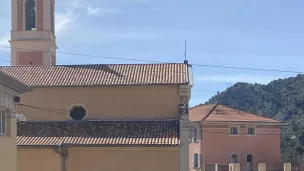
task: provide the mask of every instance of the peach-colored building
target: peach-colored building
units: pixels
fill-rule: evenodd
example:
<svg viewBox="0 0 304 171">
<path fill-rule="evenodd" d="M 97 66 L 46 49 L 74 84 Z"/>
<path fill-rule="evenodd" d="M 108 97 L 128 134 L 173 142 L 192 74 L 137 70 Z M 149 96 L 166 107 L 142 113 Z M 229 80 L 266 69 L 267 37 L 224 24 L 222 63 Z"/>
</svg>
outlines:
<svg viewBox="0 0 304 171">
<path fill-rule="evenodd" d="M 268 168 L 275 167 L 280 165 L 280 126 L 283 124 L 278 121 L 240 111 L 225 106 L 214 104 L 216 105 L 200 105 L 190 109 L 189 114 L 192 132 L 191 134 L 189 152 L 190 170 L 210 170 L 207 164 L 218 164 L 220 169 L 228 169 L 229 163 L 240 163 L 242 170 L 253 170 L 257 169 L 258 163 L 266 163 Z"/>
<path fill-rule="evenodd" d="M 19 118 L 15 113 L 16 111 L 16 104 L 20 99 L 18 95 L 26 91 L 30 91 L 32 89 L 26 85 L 7 75 L 0 71 L 0 170 L 13 171 L 17 171 L 17 149 L 16 142 L 17 132 L 16 123 Z"/>
</svg>

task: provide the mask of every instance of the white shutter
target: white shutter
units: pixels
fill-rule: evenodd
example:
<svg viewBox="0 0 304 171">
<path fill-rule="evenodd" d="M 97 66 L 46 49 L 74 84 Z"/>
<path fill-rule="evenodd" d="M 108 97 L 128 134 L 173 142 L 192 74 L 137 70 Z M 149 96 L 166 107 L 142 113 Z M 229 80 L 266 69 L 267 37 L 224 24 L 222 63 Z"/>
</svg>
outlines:
<svg viewBox="0 0 304 171">
<path fill-rule="evenodd" d="M 200 152 L 199 154 L 198 152 L 197 157 L 198 168 L 200 168 Z"/>
<path fill-rule="evenodd" d="M 197 128 L 198 132 L 197 134 L 198 136 L 198 140 L 201 140 L 202 129 L 200 125 L 198 125 L 198 130 Z"/>
<path fill-rule="evenodd" d="M 193 135 L 192 126 L 189 132 L 189 143 L 191 143 L 193 138 Z"/>
<path fill-rule="evenodd" d="M 192 141 L 195 142 L 196 142 L 197 138 L 197 129 L 194 125 L 192 128 Z"/>
<path fill-rule="evenodd" d="M 195 165 L 195 161 L 194 163 L 195 159 L 195 153 L 193 153 L 192 160 L 192 167 L 196 166 Z"/>
</svg>

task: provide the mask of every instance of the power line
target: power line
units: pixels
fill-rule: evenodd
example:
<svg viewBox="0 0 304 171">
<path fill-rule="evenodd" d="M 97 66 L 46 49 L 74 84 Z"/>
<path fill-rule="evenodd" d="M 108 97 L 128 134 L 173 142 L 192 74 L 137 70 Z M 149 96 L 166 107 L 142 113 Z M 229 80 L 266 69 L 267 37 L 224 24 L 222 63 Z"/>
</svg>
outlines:
<svg viewBox="0 0 304 171">
<path fill-rule="evenodd" d="M 204 92 L 217 93 L 216 91 L 212 91 L 201 89 L 193 89 L 193 88 L 190 90 L 200 91 Z"/>
<path fill-rule="evenodd" d="M 185 57 L 185 55 L 182 56 L 175 61 L 174 63 L 176 63 L 181 60 L 181 59 Z"/>
<path fill-rule="evenodd" d="M 243 67 L 229 66 L 217 65 L 201 64 L 191 63 L 192 66 L 203 67 L 217 68 L 230 69 L 244 70 L 259 71 L 272 72 L 291 73 L 299 74 L 304 73 L 303 71 L 284 70 L 276 69 L 269 69 L 259 68 Z M 135 61 L 140 62 L 159 63 L 172 63 L 170 62 L 159 61 L 153 60 L 146 60 L 131 58 L 126 58 L 110 56 L 93 55 L 76 53 L 60 52 L 58 51 L 55 53 L 60 54 L 77 56 L 81 56 L 97 58 L 112 59 L 120 60 Z M 26 50 L 36 51 L 45 52 L 53 52 L 51 51 L 44 51 L 32 49 L 18 48 L 15 49 Z M 10 47 L 4 46 L 0 46 L 0 47 L 5 48 L 12 48 Z M 10 62 L 12 61 L 1 60 L 0 61 Z"/>
<path fill-rule="evenodd" d="M 54 113 L 61 115 L 68 116 L 66 115 L 70 112 L 69 111 L 60 109 L 48 108 L 39 107 L 25 104 L 19 104 L 17 105 L 21 106 L 34 109 L 39 110 L 46 111 Z M 116 116 L 100 116 L 100 118 L 88 117 L 86 118 L 88 119 L 95 120 L 99 120 L 103 117 L 108 119 L 115 118 L 119 118 L 130 119 L 139 120 L 143 118 L 128 117 Z"/>
<path fill-rule="evenodd" d="M 123 60 L 134 61 L 141 62 L 158 63 L 171 63 L 169 62 L 158 61 L 150 60 L 144 60 L 132 58 L 126 58 L 110 56 L 94 55 L 84 54 L 76 53 L 64 52 L 56 51 L 56 54 L 70 55 L 75 56 L 79 56 L 88 57 L 97 58 L 110 59 Z M 23 50 L 31 51 L 46 52 L 52 52 L 54 51 L 49 51 L 33 49 L 23 48 L 16 48 L 14 49 Z M 4 46 L 0 46 L 0 47 L 4 48 L 8 48 L 12 49 L 12 47 Z"/>
<path fill-rule="evenodd" d="M 300 74 L 304 72 L 300 71 L 302 72 L 298 71 L 286 70 L 270 69 L 255 68 L 243 67 L 228 66 L 216 65 L 218 66 L 214 65 L 200 64 L 191 64 L 194 66 L 204 67 L 221 68 L 230 69 L 247 70 L 258 71 L 275 72 L 292 73 Z"/>
</svg>

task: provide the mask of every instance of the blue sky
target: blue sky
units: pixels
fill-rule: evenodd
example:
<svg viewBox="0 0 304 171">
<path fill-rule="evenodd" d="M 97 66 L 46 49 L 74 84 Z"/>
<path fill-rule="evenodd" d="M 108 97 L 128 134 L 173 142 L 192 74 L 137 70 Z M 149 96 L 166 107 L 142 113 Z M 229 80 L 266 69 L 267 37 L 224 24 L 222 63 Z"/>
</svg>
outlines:
<svg viewBox="0 0 304 171">
<path fill-rule="evenodd" d="M 289 1 L 283 0 L 256 0 L 252 1 L 238 0 L 193 0 L 189 1 L 183 0 L 85 0 L 56 0 L 56 24 L 58 48 L 59 52 L 77 53 L 93 55 L 110 56 L 125 58 L 133 58 L 141 60 L 152 60 L 174 62 L 184 54 L 184 39 L 187 39 L 187 55 L 189 63 L 272 69 L 304 71 L 304 25 L 303 21 L 304 11 L 304 1 L 298 0 Z M 194 89 L 207 90 L 208 92 L 192 90 L 191 106 L 204 102 L 214 95 L 216 91 L 222 91 L 232 84 L 240 81 L 249 82 L 267 83 L 272 80 L 297 75 L 292 73 L 282 73 L 201 67 L 193 66 L 195 84 Z M 138 63 L 134 61 L 117 60 L 57 54 L 57 64 L 119 63 Z M 0 46 L 9 46 L 8 42 L 10 30 L 10 0 L 1 0 L 0 5 L 0 20 L 2 24 L 0 31 Z M 0 59 L 10 61 L 10 50 L 3 47 L 0 51 Z M 9 65 L 8 62 L 0 61 L 0 65 Z"/>
</svg>

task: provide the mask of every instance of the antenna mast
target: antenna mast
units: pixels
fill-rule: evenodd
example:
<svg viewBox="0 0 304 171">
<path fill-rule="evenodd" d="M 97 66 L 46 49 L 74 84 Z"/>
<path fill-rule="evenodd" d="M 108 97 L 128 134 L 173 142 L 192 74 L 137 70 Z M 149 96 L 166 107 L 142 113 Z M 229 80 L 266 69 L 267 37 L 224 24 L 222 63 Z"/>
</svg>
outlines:
<svg viewBox="0 0 304 171">
<path fill-rule="evenodd" d="M 186 61 L 187 59 L 187 43 L 185 39 L 185 52 L 184 57 Z"/>
</svg>

